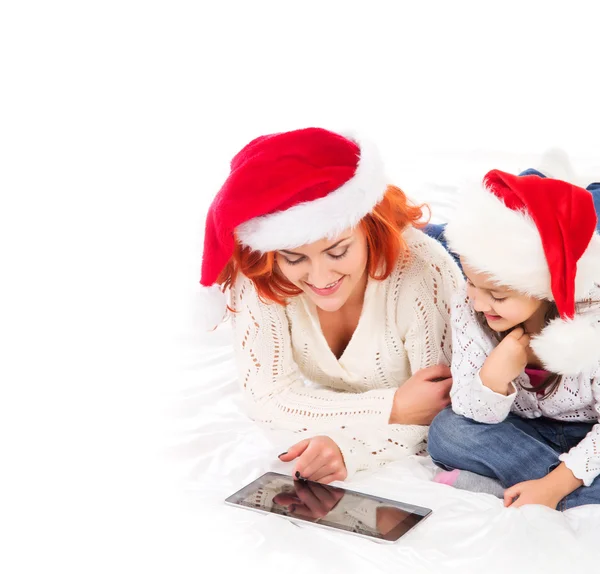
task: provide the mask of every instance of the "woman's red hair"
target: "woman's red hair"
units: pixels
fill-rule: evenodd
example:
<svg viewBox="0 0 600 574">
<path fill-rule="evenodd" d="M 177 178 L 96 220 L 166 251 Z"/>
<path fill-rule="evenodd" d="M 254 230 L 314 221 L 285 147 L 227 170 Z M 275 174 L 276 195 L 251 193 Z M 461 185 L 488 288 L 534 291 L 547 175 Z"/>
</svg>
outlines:
<svg viewBox="0 0 600 574">
<path fill-rule="evenodd" d="M 402 253 L 406 251 L 407 247 L 402 235 L 403 230 L 408 226 L 423 227 L 423 206 L 415 206 L 410 204 L 402 190 L 394 186 L 388 186 L 382 201 L 375 206 L 372 212 L 366 215 L 359 223 L 366 237 L 368 248 L 368 258 L 367 269 L 370 277 L 376 280 L 384 280 L 389 276 Z M 285 305 L 288 298 L 300 294 L 301 290 L 285 279 L 275 268 L 275 252 L 270 252 L 262 254 L 236 242 L 233 255 L 219 277 L 217 282 L 225 288 L 231 286 L 240 272 L 252 280 L 261 299 Z"/>
</svg>

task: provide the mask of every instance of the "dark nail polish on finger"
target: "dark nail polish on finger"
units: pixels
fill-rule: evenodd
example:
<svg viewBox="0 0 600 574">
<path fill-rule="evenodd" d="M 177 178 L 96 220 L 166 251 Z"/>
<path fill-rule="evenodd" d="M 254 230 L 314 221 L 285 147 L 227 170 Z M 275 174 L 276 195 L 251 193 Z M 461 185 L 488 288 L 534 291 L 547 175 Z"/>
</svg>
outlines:
<svg viewBox="0 0 600 574">
<path fill-rule="evenodd" d="M 299 471 L 296 471 L 295 475 L 296 479 L 301 479 L 301 476 Z"/>
<path fill-rule="evenodd" d="M 285 455 L 288 454 L 288 451 L 286 451 L 278 455 L 278 458 L 280 458 Z"/>
</svg>

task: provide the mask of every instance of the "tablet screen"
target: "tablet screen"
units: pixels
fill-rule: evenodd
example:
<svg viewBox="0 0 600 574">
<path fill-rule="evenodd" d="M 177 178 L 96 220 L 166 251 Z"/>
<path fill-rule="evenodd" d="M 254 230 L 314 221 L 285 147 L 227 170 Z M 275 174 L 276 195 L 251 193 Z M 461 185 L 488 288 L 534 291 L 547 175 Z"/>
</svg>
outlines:
<svg viewBox="0 0 600 574">
<path fill-rule="evenodd" d="M 310 481 L 296 480 L 289 476 L 273 473 L 267 473 L 235 494 L 228 498 L 226 502 L 262 511 L 281 515 L 371 537 L 380 540 L 395 541 L 430 514 L 431 510 L 420 507 Z"/>
</svg>

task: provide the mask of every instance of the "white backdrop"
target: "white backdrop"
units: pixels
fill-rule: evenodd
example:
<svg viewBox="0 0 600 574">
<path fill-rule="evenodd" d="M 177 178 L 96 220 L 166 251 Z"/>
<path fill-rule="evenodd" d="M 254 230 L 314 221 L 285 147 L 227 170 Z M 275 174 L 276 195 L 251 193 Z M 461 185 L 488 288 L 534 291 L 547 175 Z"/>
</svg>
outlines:
<svg viewBox="0 0 600 574">
<path fill-rule="evenodd" d="M 198 545 L 167 488 L 175 472 L 154 455 L 163 438 L 162 403 L 178 383 L 179 337 L 189 325 L 189 310 L 199 273 L 203 217 L 208 203 L 226 176 L 230 157 L 246 142 L 259 134 L 313 125 L 362 130 L 379 144 L 395 182 L 409 193 L 424 181 L 454 181 L 459 178 L 452 154 L 472 153 L 472 173 L 521 162 L 525 153 L 534 158 L 548 146 L 562 146 L 590 173 L 599 167 L 598 34 L 591 2 L 516 1 L 490 2 L 305 0 L 301 2 L 264 1 L 171 1 L 36 2 L 23 0 L 0 7 L 0 149 L 2 312 L 1 318 L 2 394 L 0 420 L 2 459 L 2 519 L 7 525 L 3 556 L 14 572 L 60 563 L 63 571 L 157 571 L 184 572 Z M 502 165 L 482 165 L 492 152 Z"/>
</svg>

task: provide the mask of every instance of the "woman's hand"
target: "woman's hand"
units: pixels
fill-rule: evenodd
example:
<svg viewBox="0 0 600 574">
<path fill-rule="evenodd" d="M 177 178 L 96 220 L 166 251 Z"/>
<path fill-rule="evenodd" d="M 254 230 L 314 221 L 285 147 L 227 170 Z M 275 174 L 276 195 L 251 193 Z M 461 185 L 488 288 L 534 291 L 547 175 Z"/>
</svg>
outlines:
<svg viewBox="0 0 600 574">
<path fill-rule="evenodd" d="M 527 349 L 530 342 L 530 338 L 522 328 L 518 327 L 509 333 L 490 354 L 486 360 L 480 372 L 480 376 L 482 383 L 493 391 L 507 396 L 510 383 L 522 373 L 527 364 Z"/>
<path fill-rule="evenodd" d="M 283 493 L 276 495 L 273 499 L 275 503 L 286 506 L 291 514 L 310 519 L 319 519 L 325 517 L 339 502 L 344 497 L 344 492 L 339 489 L 302 481 L 296 481 L 294 485 L 295 493 Z"/>
<path fill-rule="evenodd" d="M 313 438 L 304 440 L 291 447 L 287 452 L 279 455 L 280 461 L 287 462 L 298 459 L 293 470 L 294 477 L 328 484 L 337 480 L 344 480 L 347 476 L 347 472 L 343 457 L 337 444 L 330 438 L 326 436 L 318 436 Z"/>
<path fill-rule="evenodd" d="M 452 384 L 451 371 L 447 365 L 437 365 L 419 370 L 400 387 L 396 390 L 389 422 L 391 424 L 404 424 L 429 425 L 435 416 L 442 410 L 450 404 L 449 392 Z"/>
</svg>

